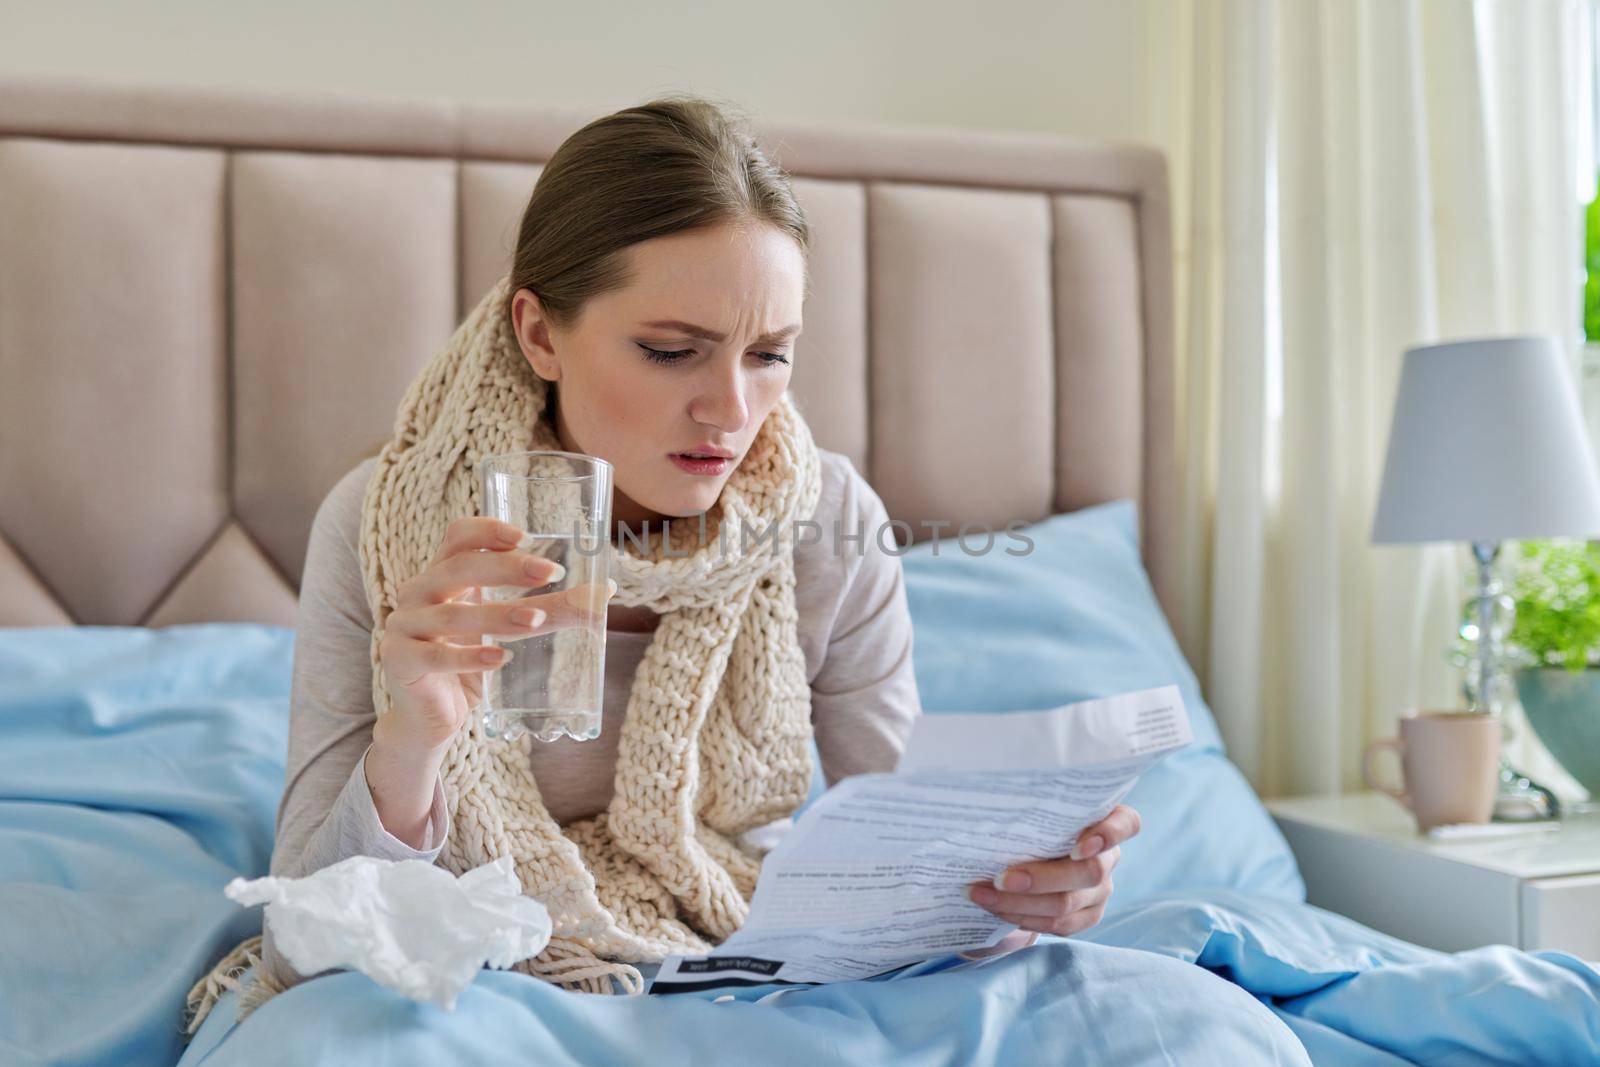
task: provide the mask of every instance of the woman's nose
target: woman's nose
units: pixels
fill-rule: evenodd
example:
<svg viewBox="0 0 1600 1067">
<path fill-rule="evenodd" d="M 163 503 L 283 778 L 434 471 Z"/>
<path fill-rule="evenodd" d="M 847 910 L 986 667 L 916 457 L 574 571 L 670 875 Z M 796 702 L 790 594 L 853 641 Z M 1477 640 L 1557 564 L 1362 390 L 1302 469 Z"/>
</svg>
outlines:
<svg viewBox="0 0 1600 1067">
<path fill-rule="evenodd" d="M 743 383 L 738 375 L 730 376 L 719 376 L 702 391 L 691 410 L 691 414 L 697 421 L 715 426 L 724 433 L 734 433 L 742 429 L 748 417 L 748 405 L 745 401 Z"/>
</svg>

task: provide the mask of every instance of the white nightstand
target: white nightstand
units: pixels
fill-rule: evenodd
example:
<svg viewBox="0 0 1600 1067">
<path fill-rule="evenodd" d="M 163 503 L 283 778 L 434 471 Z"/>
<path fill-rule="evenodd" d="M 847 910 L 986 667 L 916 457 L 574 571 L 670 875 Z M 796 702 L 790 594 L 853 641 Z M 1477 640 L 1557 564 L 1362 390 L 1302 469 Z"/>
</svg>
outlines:
<svg viewBox="0 0 1600 1067">
<path fill-rule="evenodd" d="M 1418 833 L 1409 812 L 1381 793 L 1361 793 L 1330 797 L 1282 798 L 1265 802 L 1296 856 L 1307 885 L 1309 902 L 1405 940 L 1449 952 L 1495 943 L 1528 949 L 1554 948 L 1588 960 L 1600 960 L 1600 815 L 1574 816 L 1550 833 L 1440 842 Z"/>
</svg>

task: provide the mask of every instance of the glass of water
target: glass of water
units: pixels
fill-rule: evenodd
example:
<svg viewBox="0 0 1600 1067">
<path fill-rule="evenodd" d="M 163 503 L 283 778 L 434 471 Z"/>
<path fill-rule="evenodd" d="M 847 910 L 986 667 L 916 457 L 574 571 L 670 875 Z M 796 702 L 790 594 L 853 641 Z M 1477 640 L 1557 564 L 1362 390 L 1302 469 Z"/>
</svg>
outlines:
<svg viewBox="0 0 1600 1067">
<path fill-rule="evenodd" d="M 532 595 L 559 594 L 545 607 L 551 629 L 529 636 L 485 635 L 483 643 L 507 647 L 511 657 L 500 667 L 484 672 L 479 711 L 486 736 L 513 741 L 527 733 L 544 742 L 566 736 L 582 741 L 598 737 L 601 730 L 613 467 L 607 461 L 583 454 L 553 451 L 527 451 L 486 456 L 478 464 L 486 514 L 524 529 L 526 535 L 517 549 L 562 564 L 566 573 L 556 581 L 542 586 L 502 586 L 482 588 L 484 603 L 504 602 Z"/>
</svg>

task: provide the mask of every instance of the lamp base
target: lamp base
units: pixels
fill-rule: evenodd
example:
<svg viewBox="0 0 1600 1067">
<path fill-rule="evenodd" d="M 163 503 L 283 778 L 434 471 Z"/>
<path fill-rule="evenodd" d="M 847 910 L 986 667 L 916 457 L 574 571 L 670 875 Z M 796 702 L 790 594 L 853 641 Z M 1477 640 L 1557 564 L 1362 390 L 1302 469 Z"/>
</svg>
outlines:
<svg viewBox="0 0 1600 1067">
<path fill-rule="evenodd" d="M 1493 564 L 1500 551 L 1500 542 L 1492 540 L 1474 540 L 1471 547 L 1477 566 L 1478 590 L 1470 602 L 1471 623 L 1464 623 L 1460 635 L 1473 641 L 1475 647 L 1464 685 L 1470 710 L 1489 713 L 1501 721 L 1502 741 L 1509 737 L 1501 710 L 1511 682 L 1503 661 L 1502 644 L 1512 630 L 1516 606 L 1494 574 Z M 1491 815 L 1492 821 L 1521 822 L 1552 820 L 1560 817 L 1560 804 L 1555 794 L 1514 769 L 1502 750 L 1499 766 L 1497 791 Z"/>
<path fill-rule="evenodd" d="M 1502 755 L 1499 772 L 1499 784 L 1491 821 L 1508 822 L 1525 822 L 1557 819 L 1560 815 L 1560 803 L 1555 794 L 1514 769 L 1508 760 Z"/>
</svg>

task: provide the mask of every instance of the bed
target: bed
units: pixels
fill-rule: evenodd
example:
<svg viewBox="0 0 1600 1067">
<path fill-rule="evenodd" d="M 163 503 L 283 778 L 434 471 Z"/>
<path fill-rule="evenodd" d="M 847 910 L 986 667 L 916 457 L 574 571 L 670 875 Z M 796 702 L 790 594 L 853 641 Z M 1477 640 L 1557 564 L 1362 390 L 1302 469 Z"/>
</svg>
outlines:
<svg viewBox="0 0 1600 1067">
<path fill-rule="evenodd" d="M 1591 960 L 1493 946 L 1450 956 L 1405 943 L 1308 905 L 1292 855 L 1227 752 L 1169 624 L 1179 572 L 1168 186 L 1163 158 L 1152 149 L 1055 137 L 839 124 L 761 123 L 761 142 L 792 174 L 817 238 L 792 391 L 821 445 L 850 456 L 903 527 L 919 684 L 927 712 L 1019 710 L 1167 683 L 1183 688 L 1197 742 L 1152 768 L 1130 797 L 1146 827 L 1124 850 L 1110 909 L 1096 928 L 981 962 L 942 957 L 875 981 L 633 999 L 569 993 L 513 972 L 484 970 L 452 1013 L 408 1001 L 347 970 L 304 983 L 237 1023 L 230 992 L 191 1040 L 179 1029 L 184 992 L 262 917 L 222 897 L 227 880 L 266 874 L 283 771 L 298 581 L 310 522 L 326 490 L 388 431 L 404 386 L 508 263 L 516 220 L 548 154 L 592 113 L 544 106 L 148 86 L 25 77 L 0 81 L 0 916 L 0 1062 L 24 1064 L 445 1063 L 1600 1063 L 1600 972 Z M 1020 519 L 1035 536 L 1029 557 L 937 555 L 941 521 L 1002 527 Z"/>
</svg>

